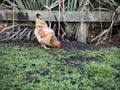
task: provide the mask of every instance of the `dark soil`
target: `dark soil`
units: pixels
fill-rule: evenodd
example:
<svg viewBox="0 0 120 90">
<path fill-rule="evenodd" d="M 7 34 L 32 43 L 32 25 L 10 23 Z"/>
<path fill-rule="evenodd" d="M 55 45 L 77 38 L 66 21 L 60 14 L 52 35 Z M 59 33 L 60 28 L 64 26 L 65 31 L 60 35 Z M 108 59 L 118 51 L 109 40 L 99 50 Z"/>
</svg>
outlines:
<svg viewBox="0 0 120 90">
<path fill-rule="evenodd" d="M 112 66 L 112 67 L 118 70 L 120 70 L 120 64 L 115 64 L 110 66 Z"/>
<path fill-rule="evenodd" d="M 80 50 L 78 49 L 83 50 L 96 50 L 97 49 L 110 47 L 114 46 L 120 48 L 120 43 L 118 42 L 119 43 L 109 44 L 108 43 L 99 45 L 91 44 L 86 44 L 78 42 L 63 42 L 62 45 L 62 47 L 60 47 L 68 50 L 69 49 L 76 49 Z"/>
<path fill-rule="evenodd" d="M 67 59 L 69 59 L 77 61 L 81 60 L 82 61 L 89 61 L 87 62 L 94 61 L 99 61 L 99 58 L 101 57 L 86 57 L 82 55 L 80 56 L 71 56 Z"/>
<path fill-rule="evenodd" d="M 72 42 L 62 42 L 62 44 L 61 48 L 67 50 L 74 50 L 72 49 L 79 50 L 99 50 L 100 48 L 104 48 L 115 47 L 120 48 L 120 42 L 116 42 L 111 44 L 106 42 L 107 43 L 97 45 L 92 43 L 93 44 L 83 43 L 74 41 Z M 33 41 L 14 41 L 15 45 L 16 44 L 24 45 L 22 44 L 27 43 L 30 45 L 40 45 L 37 41 L 37 40 Z M 10 41 L 6 42 L 0 42 L 0 47 L 2 45 L 3 46 L 8 45 L 10 45 L 8 44 L 12 42 Z M 53 48 L 55 47 L 51 47 L 49 48 Z"/>
<path fill-rule="evenodd" d="M 75 67 L 73 66 L 80 68 L 82 71 L 83 69 L 83 65 L 82 67 L 81 63 L 84 62 L 88 63 L 92 61 L 99 62 L 100 62 L 101 59 L 102 58 L 98 56 L 94 57 L 90 57 L 83 55 L 79 56 L 71 56 L 68 58 L 62 58 L 61 60 L 61 64 L 63 61 L 63 64 L 69 66 L 71 66 Z"/>
</svg>

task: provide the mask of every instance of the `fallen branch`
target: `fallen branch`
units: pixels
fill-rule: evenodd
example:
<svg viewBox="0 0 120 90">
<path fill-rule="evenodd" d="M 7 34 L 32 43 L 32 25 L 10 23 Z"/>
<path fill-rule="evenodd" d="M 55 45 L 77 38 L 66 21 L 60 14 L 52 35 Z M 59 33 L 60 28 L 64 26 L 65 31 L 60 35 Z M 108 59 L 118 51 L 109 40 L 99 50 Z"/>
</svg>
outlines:
<svg viewBox="0 0 120 90">
<path fill-rule="evenodd" d="M 105 40 L 107 39 L 109 33 L 112 32 L 112 28 L 117 18 L 120 14 L 120 6 L 118 6 L 118 7 L 115 12 L 114 11 L 112 18 L 113 16 L 113 19 L 108 29 L 106 29 L 97 36 L 91 40 L 92 42 L 98 39 L 97 43 L 96 44 L 97 46 L 100 42 L 101 43 Z M 103 37 L 104 35 L 104 39 Z"/>
</svg>

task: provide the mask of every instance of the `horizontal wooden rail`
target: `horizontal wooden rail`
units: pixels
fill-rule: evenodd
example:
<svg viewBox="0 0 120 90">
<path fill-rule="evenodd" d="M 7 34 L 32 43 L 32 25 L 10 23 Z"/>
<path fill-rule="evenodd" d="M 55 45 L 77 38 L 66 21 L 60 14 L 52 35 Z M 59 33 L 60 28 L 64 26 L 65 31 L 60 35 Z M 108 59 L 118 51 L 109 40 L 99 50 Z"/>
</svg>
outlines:
<svg viewBox="0 0 120 90">
<path fill-rule="evenodd" d="M 61 21 L 70 22 L 111 22 L 112 20 L 112 18 L 113 12 L 101 11 L 88 11 L 90 12 L 86 11 L 64 11 L 66 12 L 61 12 L 60 15 L 60 21 L 63 22 Z M 40 13 L 43 18 L 44 19 L 46 20 L 44 21 L 58 21 L 59 19 L 59 11 L 41 11 L 37 10 L 39 11 L 31 10 L 21 10 L 23 11 L 19 10 L 17 11 L 7 10 L 0 10 L 0 20 L 13 20 L 13 16 L 14 18 L 14 20 L 25 21 L 35 21 L 35 19 L 36 13 Z M 119 22 L 120 20 L 120 14 L 118 18 L 117 17 L 117 22 Z"/>
</svg>

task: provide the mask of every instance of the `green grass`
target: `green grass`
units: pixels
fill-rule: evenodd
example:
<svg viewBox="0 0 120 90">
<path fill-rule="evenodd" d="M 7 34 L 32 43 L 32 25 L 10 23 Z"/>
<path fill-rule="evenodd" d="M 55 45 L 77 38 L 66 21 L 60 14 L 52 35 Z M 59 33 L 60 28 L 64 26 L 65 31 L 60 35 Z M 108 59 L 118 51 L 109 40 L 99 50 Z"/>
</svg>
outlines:
<svg viewBox="0 0 120 90">
<path fill-rule="evenodd" d="M 115 47 L 108 48 L 104 48 L 99 50 L 73 50 L 75 49 L 70 50 L 66 50 L 62 48 L 61 49 L 53 48 L 49 49 L 51 50 L 46 50 L 40 47 L 40 45 L 24 43 L 20 44 L 21 43 L 9 43 L 7 44 L 0 44 L 0 90 L 119 90 L 120 88 L 120 55 L 119 56 L 120 49 Z M 69 58 L 72 56 L 84 56 L 85 61 L 78 60 L 73 59 L 75 58 Z M 94 58 L 98 58 L 98 61 L 92 60 L 88 60 Z M 119 65 L 116 69 L 112 66 L 114 65 Z M 88 58 L 87 62 L 85 60 Z"/>
</svg>

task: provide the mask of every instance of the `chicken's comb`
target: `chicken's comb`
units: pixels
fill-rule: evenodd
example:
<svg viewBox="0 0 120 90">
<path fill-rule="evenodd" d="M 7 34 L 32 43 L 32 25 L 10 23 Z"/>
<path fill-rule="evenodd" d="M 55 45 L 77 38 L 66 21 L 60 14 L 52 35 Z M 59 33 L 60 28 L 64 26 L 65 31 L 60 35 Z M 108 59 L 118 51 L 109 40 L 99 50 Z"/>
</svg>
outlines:
<svg viewBox="0 0 120 90">
<path fill-rule="evenodd" d="M 38 13 L 36 15 L 37 18 L 40 18 L 41 15 Z"/>
</svg>

